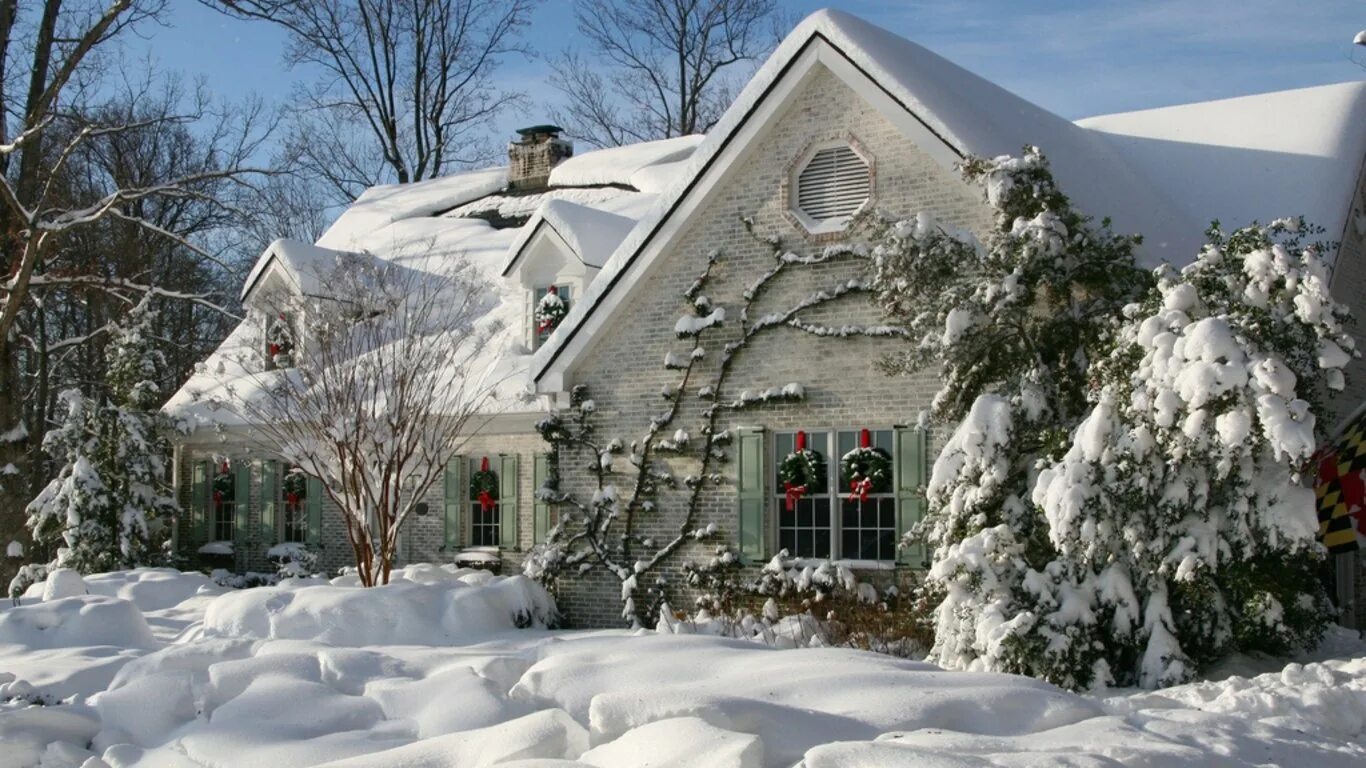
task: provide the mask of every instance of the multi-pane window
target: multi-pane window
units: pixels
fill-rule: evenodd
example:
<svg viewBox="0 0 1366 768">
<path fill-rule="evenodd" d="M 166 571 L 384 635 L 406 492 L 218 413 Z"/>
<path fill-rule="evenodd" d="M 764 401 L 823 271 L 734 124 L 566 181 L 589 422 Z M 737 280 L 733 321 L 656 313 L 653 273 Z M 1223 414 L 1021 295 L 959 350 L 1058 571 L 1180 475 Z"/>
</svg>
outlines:
<svg viewBox="0 0 1366 768">
<path fill-rule="evenodd" d="M 210 520 L 210 539 L 217 541 L 231 541 L 234 537 L 235 514 L 236 508 L 236 475 L 226 461 L 216 467 L 211 487 Z"/>
<path fill-rule="evenodd" d="M 284 475 L 282 507 L 283 508 L 281 541 L 302 543 L 307 540 L 307 512 L 306 507 L 308 483 L 305 475 L 296 467 L 290 467 Z"/>
<path fill-rule="evenodd" d="M 470 533 L 470 545 L 495 547 L 500 545 L 500 505 L 496 490 L 491 492 L 485 498 L 473 479 L 478 477 L 486 459 L 471 458 L 468 463 L 468 475 L 472 480 L 469 485 Z"/>
<path fill-rule="evenodd" d="M 532 314 L 532 330 L 533 346 L 539 348 L 542 344 L 553 332 L 557 324 L 546 322 L 538 310 L 549 291 L 549 286 L 535 289 L 533 293 Z M 558 284 L 553 286 L 566 314 L 571 307 L 573 299 L 571 286 L 564 284 Z"/>
<path fill-rule="evenodd" d="M 806 448 L 820 454 L 824 475 L 817 483 L 809 484 L 799 493 L 790 493 L 779 473 L 782 461 L 796 449 L 797 432 L 776 433 L 773 440 L 774 507 L 778 517 L 778 545 L 794 557 L 893 561 L 896 557 L 896 501 L 891 482 L 876 484 L 865 494 L 851 488 L 852 479 L 843 475 L 842 456 L 860 445 L 860 429 L 828 431 L 805 431 Z M 881 449 L 892 456 L 893 430 L 870 430 L 870 447 Z"/>
</svg>

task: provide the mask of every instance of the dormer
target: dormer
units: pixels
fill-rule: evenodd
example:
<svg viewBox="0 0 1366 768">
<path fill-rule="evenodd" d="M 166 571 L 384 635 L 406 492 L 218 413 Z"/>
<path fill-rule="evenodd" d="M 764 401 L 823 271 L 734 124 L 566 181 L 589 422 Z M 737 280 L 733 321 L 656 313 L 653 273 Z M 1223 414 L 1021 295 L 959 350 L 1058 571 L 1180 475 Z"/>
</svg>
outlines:
<svg viewBox="0 0 1366 768">
<path fill-rule="evenodd" d="M 297 241 L 281 239 L 273 242 L 264 250 L 249 274 L 241 292 L 241 298 L 247 321 L 255 326 L 262 359 L 267 369 L 292 366 L 294 359 L 294 345 L 297 338 L 303 299 L 322 297 L 325 276 L 336 267 L 340 252 Z"/>
<path fill-rule="evenodd" d="M 601 210 L 561 200 L 549 200 L 544 203 L 523 229 L 521 235 L 510 247 L 502 274 L 525 292 L 528 306 L 525 335 L 528 348 L 536 348 L 554 329 L 554 324 L 537 317 L 537 309 L 544 301 L 553 286 L 557 298 L 568 308 L 576 298 L 584 293 L 603 265 L 634 226 L 635 220 Z"/>
</svg>

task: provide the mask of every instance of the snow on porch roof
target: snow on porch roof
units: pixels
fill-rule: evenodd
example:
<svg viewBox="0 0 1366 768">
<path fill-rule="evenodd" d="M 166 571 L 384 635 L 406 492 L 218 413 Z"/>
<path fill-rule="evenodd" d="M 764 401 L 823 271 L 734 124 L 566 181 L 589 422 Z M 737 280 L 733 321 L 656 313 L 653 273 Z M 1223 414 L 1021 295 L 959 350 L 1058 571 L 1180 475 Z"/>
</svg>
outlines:
<svg viewBox="0 0 1366 768">
<path fill-rule="evenodd" d="M 1197 252 L 1203 230 L 1129 165 L 1106 138 L 1051 113 L 901 37 L 848 14 L 827 9 L 809 15 L 788 35 L 753 77 L 689 160 L 682 179 L 658 200 L 654 210 L 615 251 L 598 278 L 534 357 L 533 376 L 539 380 L 575 337 L 585 320 L 615 291 L 630 290 L 637 255 L 645 251 L 675 209 L 690 193 L 808 46 L 820 41 L 826 44 L 959 156 L 1020 154 L 1026 145 L 1039 146 L 1048 157 L 1061 185 L 1081 209 L 1099 216 L 1110 216 L 1117 232 L 1144 234 L 1144 260 L 1154 264 L 1163 259 L 1186 262 Z"/>
<path fill-rule="evenodd" d="M 1346 228 L 1352 197 L 1366 152 L 1366 82 L 1343 83 L 1088 118 L 1077 123 L 1104 136 L 1162 190 L 1201 223 L 1217 218 L 1228 228 L 1298 214 L 1325 228 L 1327 239 L 1340 240 Z"/>
</svg>

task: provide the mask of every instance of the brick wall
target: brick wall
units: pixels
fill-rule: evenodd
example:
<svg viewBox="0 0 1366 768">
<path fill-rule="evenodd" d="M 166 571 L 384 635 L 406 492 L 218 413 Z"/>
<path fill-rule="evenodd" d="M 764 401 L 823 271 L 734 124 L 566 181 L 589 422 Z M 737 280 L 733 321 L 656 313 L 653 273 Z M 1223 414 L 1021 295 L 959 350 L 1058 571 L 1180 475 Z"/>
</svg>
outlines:
<svg viewBox="0 0 1366 768">
<path fill-rule="evenodd" d="M 708 252 L 719 249 L 722 259 L 704 293 L 731 313 L 723 330 L 708 337 L 706 362 L 694 377 L 672 428 L 683 428 L 699 439 L 704 404 L 696 395 L 697 387 L 714 379 L 722 345 L 737 338 L 741 292 L 775 264 L 770 250 L 746 233 L 740 217 L 753 216 L 759 233 L 779 236 L 787 249 L 814 254 L 823 247 L 786 214 L 785 191 L 792 160 L 815 142 L 853 136 L 875 160 L 875 208 L 902 215 L 928 209 L 947 223 L 982 232 L 991 222 L 979 191 L 937 164 L 831 73 L 820 71 L 750 150 L 727 188 L 720 189 L 671 248 L 657 272 L 641 280 L 611 327 L 600 333 L 573 375 L 573 383 L 587 384 L 598 408 L 599 435 L 633 441 L 645 435 L 650 418 L 666 410 L 661 388 L 679 383 L 679 373 L 661 367 L 668 351 L 686 355 L 692 343 L 676 339 L 672 328 L 686 309 L 681 294 L 704 268 Z M 863 337 L 821 338 L 783 327 L 741 352 L 719 401 L 733 400 L 744 389 L 760 390 L 796 381 L 806 386 L 806 402 L 759 407 L 722 420 L 718 428 L 762 426 L 769 430 L 889 426 L 914 424 L 938 387 L 933 371 L 914 377 L 889 377 L 876 370 L 874 361 L 887 352 L 902 349 L 901 342 Z M 813 291 L 834 287 L 861 273 L 867 262 L 843 260 L 788 271 L 773 284 L 749 314 L 752 319 L 790 306 Z M 560 589 L 560 604 L 574 626 L 620 625 L 619 583 L 612 577 L 597 573 L 586 579 L 567 579 Z M 721 465 L 725 483 L 705 489 L 697 525 L 717 524 L 725 541 L 736 542 L 737 508 L 733 462 Z M 638 518 L 637 530 L 661 543 L 673 537 L 686 511 L 686 489 L 661 491 L 658 511 Z M 805 316 L 807 321 L 837 325 L 885 322 L 864 295 L 853 295 Z M 683 561 L 709 557 L 715 542 L 687 544 L 662 572 L 676 586 Z M 591 493 L 592 476 L 571 470 L 591 457 L 565 456 L 565 489 L 584 495 Z M 697 471 L 699 462 L 691 458 L 671 458 L 665 461 L 677 478 Z M 777 527 L 770 486 L 768 551 L 772 551 Z M 622 470 L 616 481 L 624 494 L 633 486 L 634 476 Z M 868 231 L 858 222 L 843 242 L 858 242 Z M 675 605 L 689 603 L 691 595 L 675 588 Z"/>
</svg>

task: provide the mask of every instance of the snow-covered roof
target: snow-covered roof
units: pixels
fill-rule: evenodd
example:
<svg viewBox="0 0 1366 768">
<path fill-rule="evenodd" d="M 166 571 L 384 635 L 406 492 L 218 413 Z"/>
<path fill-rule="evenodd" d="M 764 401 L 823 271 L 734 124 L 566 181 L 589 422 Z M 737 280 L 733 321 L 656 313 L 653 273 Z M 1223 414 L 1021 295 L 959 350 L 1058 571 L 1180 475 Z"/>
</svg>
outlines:
<svg viewBox="0 0 1366 768">
<path fill-rule="evenodd" d="M 1101 135 L 1167 196 L 1203 225 L 1216 218 L 1227 226 L 1242 226 L 1254 219 L 1264 222 L 1286 216 L 1301 215 L 1326 229 L 1326 238 L 1336 241 L 1343 236 L 1356 183 L 1366 154 L 1366 82 L 1358 81 L 1094 117 L 1078 121 L 1078 125 Z"/>
<path fill-rule="evenodd" d="M 646 269 L 637 263 L 646 251 L 652 259 L 661 251 L 655 237 L 669 228 L 669 221 L 736 137 L 748 130 L 746 124 L 786 77 L 798 78 L 801 58 L 813 46 L 821 46 L 821 61 L 839 74 L 891 100 L 909 115 L 919 136 L 939 145 L 924 147 L 938 157 L 1018 155 L 1026 145 L 1038 146 L 1049 159 L 1054 174 L 1077 208 L 1096 217 L 1110 217 L 1115 232 L 1143 234 L 1139 259 L 1148 264 L 1189 262 L 1199 251 L 1210 216 L 1177 180 L 1182 161 L 1161 160 L 1169 174 L 1143 172 L 1143 156 L 1096 125 L 1073 123 L 1023 99 L 908 40 L 848 14 L 827 9 L 809 15 L 788 35 L 754 76 L 687 162 L 683 171 L 602 268 L 602 272 L 534 356 L 533 378 L 540 381 L 572 342 L 580 350 L 586 342 L 574 339 L 588 323 L 595 328 L 605 320 L 590 320 L 601 305 L 616 303 Z M 1342 174 L 1356 174 L 1363 156 L 1354 139 L 1330 140 L 1339 131 L 1349 133 L 1354 123 L 1359 138 L 1366 126 L 1358 106 L 1359 97 L 1344 91 L 1321 101 L 1331 123 L 1300 135 L 1300 147 L 1315 145 L 1336 152 Z M 1323 216 L 1329 223 L 1340 222 L 1352 195 L 1334 181 L 1321 197 L 1325 209 L 1336 199 L 1343 209 L 1338 216 Z M 1295 186 L 1308 188 L 1323 178 L 1304 162 L 1295 167 Z M 1112 127 L 1116 133 L 1123 116 L 1112 116 Z M 1232 196 L 1238 189 L 1228 185 L 1219 192 Z"/>
<path fill-rule="evenodd" d="M 527 296 L 522 287 L 501 277 L 505 266 L 537 223 L 549 224 L 586 261 L 601 263 L 656 198 L 613 180 L 610 186 L 564 186 L 529 195 L 507 194 L 505 168 L 458 173 L 445 178 L 405 185 L 385 185 L 369 189 L 339 217 L 316 244 L 281 239 L 268 246 L 250 272 L 241 292 L 244 301 L 276 266 L 294 289 L 305 295 L 326 296 L 325 280 L 343 256 L 369 256 L 425 273 L 441 274 L 459 259 L 470 264 L 486 288 L 485 313 L 479 325 L 501 329 L 471 365 L 487 381 L 497 383 L 498 398 L 491 408 L 501 413 L 522 412 L 540 405 L 523 401 L 530 350 L 523 344 Z M 234 416 L 212 404 L 230 388 L 232 397 L 249 398 L 258 382 L 240 363 L 260 344 L 259 333 L 247 321 L 237 327 L 163 407 L 167 413 L 196 425 L 241 425 Z M 660 163 L 679 169 L 676 161 L 696 146 L 696 136 L 579 155 L 580 169 L 566 178 L 589 178 L 594 169 L 620 165 L 632 174 Z M 515 219 L 540 211 L 533 221 L 519 227 L 497 227 L 478 215 L 493 212 Z M 618 159 L 606 161 L 594 156 L 605 154 Z"/>
<path fill-rule="evenodd" d="M 510 248 L 501 275 L 508 276 L 522 257 L 535 234 L 543 227 L 551 228 L 565 243 L 578 259 L 589 266 L 600 267 L 636 224 L 636 219 L 561 199 L 552 199 L 544 202 L 530 221 L 521 229 L 518 237 Z"/>
<path fill-rule="evenodd" d="M 604 149 L 580 154 L 565 160 L 552 169 L 549 180 L 550 186 L 577 186 L 624 185 L 633 187 L 643 192 L 660 192 L 652 175 L 644 174 L 637 180 L 636 174 L 650 167 L 682 160 L 690 156 L 705 137 L 698 135 L 685 136 Z M 636 182 L 644 181 L 645 187 Z"/>
</svg>

